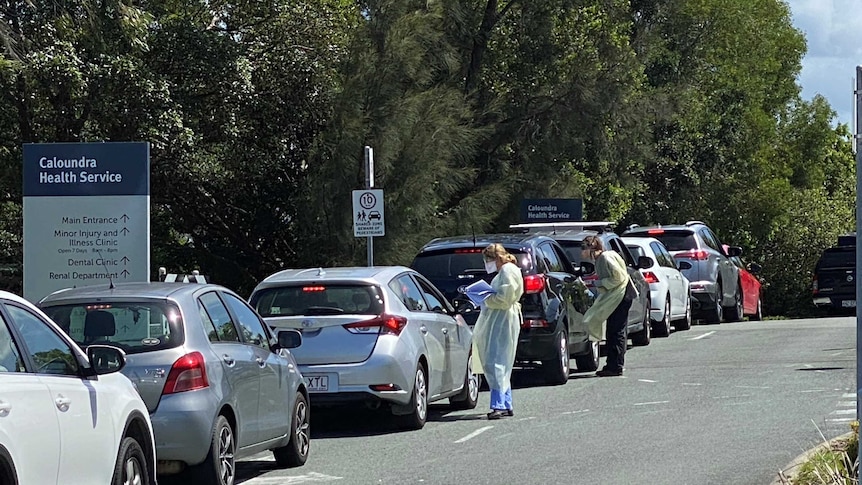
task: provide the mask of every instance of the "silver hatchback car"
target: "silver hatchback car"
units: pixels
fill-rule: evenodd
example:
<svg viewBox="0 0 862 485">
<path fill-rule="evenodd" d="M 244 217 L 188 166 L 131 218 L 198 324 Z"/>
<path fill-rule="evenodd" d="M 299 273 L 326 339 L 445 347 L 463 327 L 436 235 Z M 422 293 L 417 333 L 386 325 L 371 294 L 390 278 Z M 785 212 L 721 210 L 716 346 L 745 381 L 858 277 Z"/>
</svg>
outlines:
<svg viewBox="0 0 862 485">
<path fill-rule="evenodd" d="M 479 389 L 478 377 L 472 373 L 472 333 L 462 317 L 457 313 L 433 284 L 411 268 L 396 266 L 285 270 L 268 277 L 257 286 L 248 300 L 273 329 L 299 329 L 303 335 L 303 345 L 294 352 L 314 403 L 326 405 L 361 402 L 375 408 L 385 403 L 407 429 L 421 429 L 426 422 L 428 403 L 448 397 L 453 408 L 471 409 L 476 406 Z"/>
<path fill-rule="evenodd" d="M 83 348 L 97 343 L 116 346 L 126 351 L 126 366 L 122 371 L 135 385 L 151 414 L 160 474 L 178 473 L 189 466 L 193 483 L 230 485 L 235 481 L 235 459 L 271 449 L 279 466 L 299 466 L 306 462 L 310 445 L 308 395 L 300 372 L 289 350 L 301 344 L 301 335 L 294 331 L 280 332 L 275 342 L 269 329 L 243 299 L 225 287 L 209 284 L 152 282 L 82 287 L 57 291 L 40 301 L 40 307 Z"/>
</svg>

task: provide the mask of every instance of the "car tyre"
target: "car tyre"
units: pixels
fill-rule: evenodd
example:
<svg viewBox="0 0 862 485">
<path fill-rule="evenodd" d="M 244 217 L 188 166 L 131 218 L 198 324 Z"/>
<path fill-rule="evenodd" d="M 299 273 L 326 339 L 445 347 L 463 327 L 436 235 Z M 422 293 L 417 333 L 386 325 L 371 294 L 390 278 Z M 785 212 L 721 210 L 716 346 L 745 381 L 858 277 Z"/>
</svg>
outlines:
<svg viewBox="0 0 862 485">
<path fill-rule="evenodd" d="M 5 485 L 18 485 L 17 474 L 16 469 L 10 455 L 4 447 L 0 445 L 0 484 Z"/>
<path fill-rule="evenodd" d="M 743 295 L 741 287 L 737 285 L 737 289 L 734 296 L 734 305 L 726 310 L 727 321 L 732 322 L 738 322 L 742 320 L 744 315 L 743 302 Z"/>
<path fill-rule="evenodd" d="M 472 353 L 468 356 L 467 368 L 462 390 L 456 395 L 450 398 L 450 407 L 457 410 L 474 409 L 478 402 L 481 376 L 473 372 L 473 358 Z"/>
<path fill-rule="evenodd" d="M 203 485 L 233 485 L 235 480 L 235 451 L 236 445 L 234 432 L 229 422 L 223 415 L 219 415 L 216 421 L 211 440 L 209 452 L 204 462 L 194 468 L 194 482 Z"/>
<path fill-rule="evenodd" d="M 668 337 L 671 332 L 671 313 L 670 300 L 668 296 L 665 301 L 663 316 L 662 320 L 655 323 L 653 330 L 656 337 Z"/>
<path fill-rule="evenodd" d="M 273 454 L 277 464 L 281 467 L 298 467 L 306 464 L 310 449 L 310 410 L 307 399 L 301 392 L 297 392 L 294 405 L 291 421 L 291 436 L 287 445 L 273 450 Z"/>
<path fill-rule="evenodd" d="M 133 437 L 126 437 L 121 441 L 111 483 L 113 485 L 123 485 L 134 484 L 147 485 L 150 483 L 146 457 L 139 443 Z M 0 478 L 3 478 L 1 473 Z M 8 483 L 4 481 L 2 483 Z"/>
<path fill-rule="evenodd" d="M 720 324 L 723 317 L 723 308 L 721 304 L 722 290 L 723 292 L 720 281 L 717 286 L 717 291 L 715 299 L 713 308 L 708 310 L 705 319 L 707 324 Z"/>
<path fill-rule="evenodd" d="M 691 294 L 689 294 L 687 299 L 686 308 L 686 313 L 684 317 L 674 322 L 674 327 L 676 331 L 683 331 L 690 330 L 692 323 Z"/>
<path fill-rule="evenodd" d="M 575 356 L 575 360 L 578 371 L 590 372 L 595 371 L 598 369 L 600 362 L 600 345 L 598 341 L 589 341 L 589 353 L 581 356 Z"/>
<path fill-rule="evenodd" d="M 633 346 L 646 346 L 650 344 L 651 340 L 651 330 L 652 326 L 650 320 L 648 303 L 644 309 L 645 314 L 643 326 L 643 330 L 632 334 L 631 338 Z"/>
<path fill-rule="evenodd" d="M 748 318 L 753 321 L 760 321 L 763 319 L 762 306 L 762 297 L 758 296 L 755 313 Z"/>
<path fill-rule="evenodd" d="M 420 363 L 417 367 L 410 404 L 412 410 L 408 415 L 399 416 L 402 428 L 413 430 L 418 430 L 423 428 L 427 420 L 428 406 L 428 397 L 427 374 L 424 366 Z"/>
<path fill-rule="evenodd" d="M 553 359 L 542 361 L 543 368 L 548 382 L 554 385 L 563 385 L 569 380 L 570 358 L 568 347 L 568 339 L 567 330 L 564 326 L 558 333 L 555 339 L 556 344 L 555 355 Z"/>
</svg>

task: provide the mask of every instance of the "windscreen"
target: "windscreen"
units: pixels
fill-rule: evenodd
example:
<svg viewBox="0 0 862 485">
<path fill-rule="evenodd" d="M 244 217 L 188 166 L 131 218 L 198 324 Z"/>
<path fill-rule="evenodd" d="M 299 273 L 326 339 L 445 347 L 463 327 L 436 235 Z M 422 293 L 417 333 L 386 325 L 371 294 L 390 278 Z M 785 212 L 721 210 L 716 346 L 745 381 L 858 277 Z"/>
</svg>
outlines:
<svg viewBox="0 0 862 485">
<path fill-rule="evenodd" d="M 856 248 L 840 249 L 828 249 L 822 254 L 817 266 L 820 269 L 840 268 L 855 267 L 856 257 Z"/>
<path fill-rule="evenodd" d="M 367 284 L 339 284 L 333 285 L 316 284 L 312 285 L 293 285 L 265 288 L 255 293 L 252 297 L 250 303 L 262 317 L 296 316 L 303 315 L 330 315 L 349 314 L 378 315 L 383 313 L 384 307 L 383 300 L 379 290 L 376 286 Z"/>
<path fill-rule="evenodd" d="M 653 237 L 661 241 L 666 247 L 668 251 L 686 251 L 694 249 L 698 249 L 697 241 L 693 232 L 689 231 L 665 231 L 663 232 L 647 232 L 646 235 Z"/>
<path fill-rule="evenodd" d="M 106 302 L 81 303 L 43 308 L 44 312 L 62 328 L 75 342 L 84 347 L 94 344 L 106 344 L 119 347 L 129 354 L 140 353 L 177 347 L 183 343 L 184 337 L 181 314 L 173 304 L 161 300 L 149 302 Z"/>
</svg>

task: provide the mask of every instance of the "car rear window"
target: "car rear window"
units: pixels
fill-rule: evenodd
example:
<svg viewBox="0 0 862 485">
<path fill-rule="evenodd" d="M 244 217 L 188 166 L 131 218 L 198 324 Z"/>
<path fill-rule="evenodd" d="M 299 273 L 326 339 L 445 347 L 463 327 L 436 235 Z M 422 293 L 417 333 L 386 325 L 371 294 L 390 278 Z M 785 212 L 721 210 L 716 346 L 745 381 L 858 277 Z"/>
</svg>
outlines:
<svg viewBox="0 0 862 485">
<path fill-rule="evenodd" d="M 664 244 L 668 251 L 685 251 L 698 248 L 696 237 L 692 231 L 682 230 L 684 231 L 665 231 L 661 232 L 651 231 L 645 231 L 637 234 L 656 238 Z"/>
<path fill-rule="evenodd" d="M 481 249 L 472 248 L 462 249 L 457 248 L 424 252 L 418 255 L 410 266 L 428 279 L 443 278 L 451 278 L 466 274 L 485 274 L 484 260 Z M 515 256 L 522 271 L 528 273 L 532 271 L 534 267 L 532 259 L 529 254 L 519 249 L 507 248 L 507 251 Z"/>
<path fill-rule="evenodd" d="M 253 295 L 250 303 L 262 317 L 314 315 L 357 314 L 379 315 L 383 313 L 384 307 L 381 293 L 376 286 L 367 284 L 337 284 L 333 285 L 319 284 L 312 285 L 289 285 L 262 289 Z"/>
<path fill-rule="evenodd" d="M 825 250 L 817 264 L 817 268 L 821 269 L 838 268 L 845 268 L 855 266 L 856 258 L 856 248 L 843 249 L 831 248 L 829 249 Z"/>
<path fill-rule="evenodd" d="M 574 266 L 578 267 L 581 263 L 581 247 L 582 241 L 562 240 L 558 240 L 558 242 L 563 249 L 567 256 Z"/>
<path fill-rule="evenodd" d="M 164 301 L 140 302 L 121 302 L 99 302 L 81 303 L 43 308 L 44 312 L 53 320 L 77 343 L 83 347 L 93 344 L 107 344 L 119 347 L 129 354 L 148 352 L 177 347 L 183 343 L 184 337 L 181 313 L 174 304 Z"/>
</svg>

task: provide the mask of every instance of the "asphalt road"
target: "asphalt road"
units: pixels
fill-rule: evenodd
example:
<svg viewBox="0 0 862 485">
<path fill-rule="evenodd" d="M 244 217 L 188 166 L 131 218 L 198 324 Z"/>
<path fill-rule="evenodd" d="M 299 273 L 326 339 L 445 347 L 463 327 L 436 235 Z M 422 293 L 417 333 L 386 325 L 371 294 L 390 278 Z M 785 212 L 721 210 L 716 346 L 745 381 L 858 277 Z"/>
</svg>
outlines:
<svg viewBox="0 0 862 485">
<path fill-rule="evenodd" d="M 479 406 L 473 411 L 449 412 L 444 404 L 433 405 L 426 428 L 405 433 L 389 425 L 386 415 L 345 410 L 312 412 L 312 453 L 304 468 L 276 470 L 270 454 L 257 455 L 238 464 L 238 482 L 247 485 L 275 485 L 309 483 L 369 484 L 666 484 L 767 485 L 795 456 L 827 439 L 846 433 L 855 415 L 856 319 L 851 317 L 695 326 L 691 329 L 628 351 L 625 377 L 600 378 L 575 372 L 565 386 L 545 386 L 536 370 L 515 371 L 515 417 L 494 421 L 484 419 L 489 400 L 488 392 L 481 393 Z"/>
</svg>

